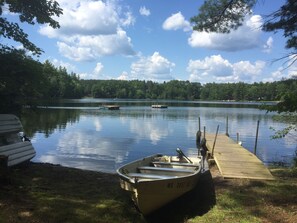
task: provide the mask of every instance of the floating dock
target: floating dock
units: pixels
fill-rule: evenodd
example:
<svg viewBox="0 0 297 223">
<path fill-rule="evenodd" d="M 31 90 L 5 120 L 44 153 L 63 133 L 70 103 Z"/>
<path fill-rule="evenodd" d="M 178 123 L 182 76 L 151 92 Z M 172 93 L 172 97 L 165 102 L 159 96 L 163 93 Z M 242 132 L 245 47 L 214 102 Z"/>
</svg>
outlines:
<svg viewBox="0 0 297 223">
<path fill-rule="evenodd" d="M 210 153 L 212 154 L 220 172 L 224 178 L 243 178 L 247 179 L 270 180 L 274 180 L 274 178 L 268 169 L 258 157 L 229 137 L 223 134 L 218 134 L 215 142 L 215 134 L 210 134 L 206 133 L 206 145 Z"/>
<path fill-rule="evenodd" d="M 156 105 L 151 105 L 152 108 L 168 108 L 168 106 L 166 105 L 154 104 Z"/>
<path fill-rule="evenodd" d="M 105 109 L 112 110 L 119 110 L 120 108 L 120 106 L 118 105 L 105 105 L 103 106 Z"/>
</svg>

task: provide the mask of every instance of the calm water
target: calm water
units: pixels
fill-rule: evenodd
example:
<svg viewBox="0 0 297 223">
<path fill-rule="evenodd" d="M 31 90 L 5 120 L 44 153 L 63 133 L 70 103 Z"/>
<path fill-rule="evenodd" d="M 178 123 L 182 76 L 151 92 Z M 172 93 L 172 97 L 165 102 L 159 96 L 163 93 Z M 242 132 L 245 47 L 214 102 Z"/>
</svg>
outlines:
<svg viewBox="0 0 297 223">
<path fill-rule="evenodd" d="M 231 103 L 184 102 L 164 101 L 160 102 L 169 105 L 168 109 L 151 109 L 151 101 L 110 101 L 95 99 L 83 99 L 81 100 L 69 100 L 51 104 L 45 108 L 40 108 L 21 117 L 26 132 L 31 138 L 37 154 L 33 161 L 40 162 L 46 162 L 79 168 L 107 172 L 113 172 L 123 164 L 148 155 L 158 153 L 175 154 L 175 150 L 178 146 L 187 154 L 197 154 L 196 141 L 196 133 L 198 129 L 198 116 L 201 121 L 201 128 L 205 127 L 208 132 L 215 133 L 218 125 L 220 133 L 226 133 L 226 119 L 228 115 L 228 130 L 230 137 L 236 140 L 237 133 L 244 146 L 251 151 L 254 151 L 257 121 L 260 120 L 259 136 L 257 148 L 257 156 L 266 163 L 275 162 L 283 162 L 290 163 L 295 152 L 297 142 L 291 137 L 275 140 L 270 140 L 273 133 L 270 127 L 280 129 L 286 126 L 284 123 L 273 121 L 272 114 L 258 109 L 257 105 L 248 103 L 244 104 Z M 121 106 L 120 110 L 115 111 L 99 109 L 105 103 L 115 103 Z"/>
</svg>

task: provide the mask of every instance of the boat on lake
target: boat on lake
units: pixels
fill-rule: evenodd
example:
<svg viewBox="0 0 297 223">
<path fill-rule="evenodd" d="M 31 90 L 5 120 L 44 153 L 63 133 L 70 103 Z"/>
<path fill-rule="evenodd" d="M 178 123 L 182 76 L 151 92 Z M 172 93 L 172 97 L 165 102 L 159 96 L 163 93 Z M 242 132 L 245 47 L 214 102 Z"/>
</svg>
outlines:
<svg viewBox="0 0 297 223">
<path fill-rule="evenodd" d="M 127 164 L 119 168 L 117 172 L 120 178 L 120 184 L 122 189 L 131 192 L 132 199 L 142 214 L 147 215 L 160 208 L 195 188 L 199 180 L 200 175 L 202 174 L 203 164 L 204 160 L 202 156 L 192 157 L 188 157 L 179 149 L 177 149 L 178 155 L 176 156 L 170 156 L 158 154 L 146 157 Z"/>
<path fill-rule="evenodd" d="M 120 108 L 120 106 L 118 105 L 104 105 L 103 107 L 104 109 L 113 110 L 119 110 Z"/>
<path fill-rule="evenodd" d="M 167 105 L 155 104 L 150 106 L 153 108 L 168 108 L 168 106 Z"/>
</svg>

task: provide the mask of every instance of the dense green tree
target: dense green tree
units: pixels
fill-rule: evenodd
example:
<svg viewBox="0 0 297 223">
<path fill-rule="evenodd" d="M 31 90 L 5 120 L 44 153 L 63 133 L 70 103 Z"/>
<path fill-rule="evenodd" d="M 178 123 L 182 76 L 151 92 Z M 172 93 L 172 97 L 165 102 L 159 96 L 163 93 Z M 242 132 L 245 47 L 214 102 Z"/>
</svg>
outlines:
<svg viewBox="0 0 297 223">
<path fill-rule="evenodd" d="M 243 20 L 246 15 L 251 13 L 252 8 L 256 2 L 256 0 L 206 0 L 203 4 L 199 9 L 198 15 L 191 18 L 191 22 L 195 24 L 194 30 L 210 32 L 216 32 L 227 33 L 231 31 L 229 30 L 236 29 L 242 25 Z"/>
<path fill-rule="evenodd" d="M 286 48 L 291 49 L 294 51 L 290 54 L 288 56 L 292 57 L 293 61 L 291 62 L 295 62 L 297 59 L 297 37 L 296 33 L 297 29 L 297 1 L 295 0 L 287 0 L 285 4 L 279 9 L 268 16 L 263 26 L 263 30 L 268 32 L 273 31 L 271 32 L 283 31 L 283 35 L 287 40 L 286 44 Z"/>
<path fill-rule="evenodd" d="M 4 52 L 0 53 L 0 96 L 1 94 L 0 108 L 1 112 L 6 112 L 20 105 L 31 103 L 30 102 L 32 99 L 41 97 L 45 94 L 44 90 L 46 86 L 46 78 L 42 74 L 42 64 L 34 60 L 30 57 L 26 55 L 24 51 L 13 50 L 12 52 Z"/>
<path fill-rule="evenodd" d="M 62 14 L 62 10 L 57 2 L 52 0 L 0 0 L 0 37 L 11 39 L 22 44 L 26 50 L 30 51 L 34 54 L 38 55 L 42 53 L 42 49 L 38 47 L 28 39 L 28 34 L 24 32 L 16 22 L 12 22 L 3 16 L 3 9 L 6 8 L 12 13 L 18 14 L 21 23 L 25 22 L 32 25 L 36 23 L 43 24 L 47 24 L 53 28 L 59 28 L 59 23 L 52 18 L 54 16 L 58 16 Z M 11 50 L 13 47 L 5 46 L 0 43 L 1 50 Z"/>
</svg>

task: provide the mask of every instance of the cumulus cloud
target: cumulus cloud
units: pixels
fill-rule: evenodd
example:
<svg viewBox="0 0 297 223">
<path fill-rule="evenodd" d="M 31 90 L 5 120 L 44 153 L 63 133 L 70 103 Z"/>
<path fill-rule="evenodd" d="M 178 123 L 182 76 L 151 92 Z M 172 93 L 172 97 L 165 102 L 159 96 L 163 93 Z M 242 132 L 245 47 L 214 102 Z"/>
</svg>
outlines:
<svg viewBox="0 0 297 223">
<path fill-rule="evenodd" d="M 105 79 L 105 77 L 102 73 L 104 66 L 103 67 L 102 63 L 98 62 L 97 63 L 95 67 L 91 73 L 80 73 L 79 75 L 81 79 Z"/>
<path fill-rule="evenodd" d="M 119 30 L 116 34 L 104 36 L 105 35 L 101 35 L 93 36 L 95 35 L 87 36 L 89 35 L 83 36 L 75 36 L 69 37 L 67 41 L 57 43 L 59 51 L 62 54 L 66 57 L 72 60 L 79 61 L 92 61 L 101 56 L 108 55 L 134 55 L 134 52 L 132 48 L 131 39 L 127 36 L 125 31 Z"/>
<path fill-rule="evenodd" d="M 253 81 L 259 75 L 260 75 L 265 66 L 265 62 L 261 61 L 257 61 L 253 64 L 248 61 L 241 61 L 233 64 L 231 63 L 220 55 L 214 55 L 201 60 L 190 60 L 188 64 L 187 70 L 190 74 L 190 81 L 206 83 L 214 81 L 222 82 L 226 82 L 247 81 Z"/>
<path fill-rule="evenodd" d="M 262 70 L 265 66 L 265 62 L 263 61 L 257 61 L 253 64 L 249 61 L 241 61 L 234 64 L 233 65 L 233 70 L 235 75 L 242 76 L 242 75 L 249 76 L 253 76 L 260 75 Z"/>
<path fill-rule="evenodd" d="M 172 15 L 165 20 L 163 24 L 163 29 L 168 30 L 174 30 L 183 29 L 184 31 L 188 31 L 192 30 L 192 28 L 189 22 L 190 21 L 185 20 L 185 19 L 181 12 L 179 12 L 177 13 Z"/>
<path fill-rule="evenodd" d="M 122 26 L 126 26 L 125 27 L 127 26 L 134 25 L 135 21 L 135 19 L 131 12 L 126 12 L 125 15 L 125 17 L 121 19 L 120 19 Z"/>
<path fill-rule="evenodd" d="M 144 6 L 143 6 L 139 9 L 139 13 L 143 16 L 149 16 L 150 14 L 150 10 L 148 9 Z"/>
<path fill-rule="evenodd" d="M 160 55 L 159 52 L 153 52 L 155 53 L 151 56 L 147 57 L 142 57 L 136 62 L 131 64 L 131 75 L 133 79 L 137 78 L 138 79 L 146 79 L 158 81 L 168 80 L 172 79 L 172 70 L 175 66 L 175 64 L 171 62 L 167 59 Z"/>
<path fill-rule="evenodd" d="M 39 31 L 41 34 L 49 37 L 59 39 L 58 44 L 59 52 L 63 55 L 70 59 L 78 61 L 88 61 L 93 60 L 103 55 L 134 55 L 135 53 L 132 47 L 131 40 L 127 35 L 123 28 L 134 24 L 135 20 L 133 17 L 131 12 L 127 11 L 119 10 L 114 1 L 80 1 L 76 0 L 72 1 L 59 0 L 59 2 L 63 8 L 63 13 L 60 17 L 56 18 L 62 28 L 58 29 L 53 29 L 47 25 L 41 27 Z"/>
<path fill-rule="evenodd" d="M 222 58 L 221 55 L 214 55 L 210 57 L 207 57 L 203 60 L 190 60 L 188 64 L 187 70 L 190 74 L 190 81 L 195 81 L 204 82 L 203 79 L 208 77 L 205 76 L 221 77 L 225 77 L 232 76 L 233 73 L 232 66 L 229 61 Z"/>
<path fill-rule="evenodd" d="M 98 75 L 102 72 L 103 68 L 103 65 L 101 63 L 97 63 L 95 69 L 94 70 L 94 74 Z"/>
<path fill-rule="evenodd" d="M 57 59 L 53 59 L 52 61 L 51 59 L 52 64 L 56 67 L 61 67 L 66 68 L 66 69 L 68 73 L 75 72 L 76 68 L 73 64 L 68 63 Z"/>
<path fill-rule="evenodd" d="M 122 73 L 117 79 L 120 80 L 129 80 L 129 74 L 125 71 L 123 72 Z"/>
<path fill-rule="evenodd" d="M 229 51 L 239 51 L 245 49 L 249 49 L 259 47 L 261 42 L 260 39 L 261 30 L 260 28 L 262 24 L 262 17 L 258 15 L 253 16 L 246 19 L 243 25 L 236 30 L 234 30 L 227 34 L 217 33 L 210 33 L 194 31 L 191 36 L 188 40 L 188 44 L 192 47 L 212 49 L 218 50 Z"/>
<path fill-rule="evenodd" d="M 273 45 L 273 38 L 271 37 L 269 37 L 263 47 L 263 51 L 267 53 L 270 53 Z"/>
</svg>

